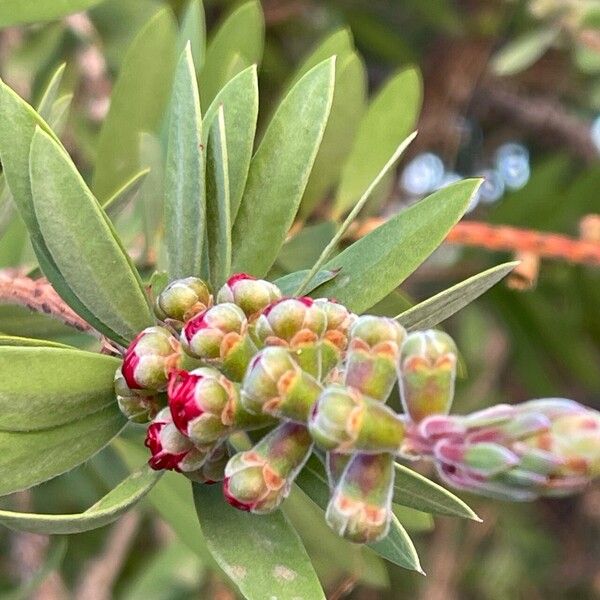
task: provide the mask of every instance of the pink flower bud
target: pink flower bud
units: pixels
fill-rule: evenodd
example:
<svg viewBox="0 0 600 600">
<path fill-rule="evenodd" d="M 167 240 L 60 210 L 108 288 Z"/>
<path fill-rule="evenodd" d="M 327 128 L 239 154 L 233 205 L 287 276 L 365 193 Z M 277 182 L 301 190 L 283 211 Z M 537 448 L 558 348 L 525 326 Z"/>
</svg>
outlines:
<svg viewBox="0 0 600 600">
<path fill-rule="evenodd" d="M 198 278 L 194 277 L 189 277 L 171 282 L 158 296 L 155 305 L 155 312 L 159 319 L 164 320 L 171 320 L 179 322 L 184 322 L 201 312 L 212 306 L 212 296 L 205 282 Z"/>
<path fill-rule="evenodd" d="M 273 302 L 281 298 L 281 291 L 273 284 L 265 280 L 259 280 L 245 273 L 239 273 L 230 277 L 223 287 L 219 291 L 217 297 L 218 303 L 233 303 L 240 307 L 246 315 L 248 317 L 257 313 Z"/>
<path fill-rule="evenodd" d="M 139 333 L 125 352 L 122 368 L 122 373 L 128 387 L 133 390 L 163 391 L 166 387 L 170 371 L 178 368 L 180 360 L 180 345 L 174 336 L 166 329 L 162 327 L 154 326 L 146 329 Z"/>
</svg>

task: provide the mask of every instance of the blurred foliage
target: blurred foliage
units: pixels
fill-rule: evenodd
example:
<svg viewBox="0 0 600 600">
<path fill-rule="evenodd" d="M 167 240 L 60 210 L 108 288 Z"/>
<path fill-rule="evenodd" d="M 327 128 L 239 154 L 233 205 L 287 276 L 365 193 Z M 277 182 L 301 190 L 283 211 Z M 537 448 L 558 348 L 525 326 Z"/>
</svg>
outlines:
<svg viewBox="0 0 600 600">
<path fill-rule="evenodd" d="M 516 138 L 531 149 L 533 174 L 527 185 L 493 205 L 480 207 L 471 216 L 481 220 L 578 236 L 578 220 L 599 208 L 600 166 L 596 157 L 572 142 L 573 122 L 585 132 L 600 106 L 600 10 L 593 0 L 405 0 L 292 0 L 264 1 L 267 37 L 264 50 L 257 46 L 262 24 L 252 14 L 240 15 L 237 32 L 243 53 L 216 42 L 209 51 L 218 56 L 219 72 L 209 75 L 214 86 L 200 90 L 205 110 L 223 82 L 254 63 L 259 63 L 260 102 L 263 116 L 300 75 L 322 58 L 317 46 L 325 37 L 338 54 L 336 85 L 344 86 L 344 73 L 366 69 L 367 82 L 348 76 L 343 93 L 356 98 L 356 105 L 329 127 L 347 140 L 344 147 L 322 150 L 318 179 L 309 184 L 300 213 L 308 224 L 285 244 L 271 275 L 309 268 L 335 232 L 330 221 L 311 226 L 311 214 L 338 215 L 356 201 L 353 162 L 372 165 L 369 181 L 411 126 L 396 120 L 393 107 L 421 102 L 402 93 L 401 78 L 412 76 L 405 68 L 417 64 L 423 72 L 425 97 L 417 148 L 438 150 L 449 166 L 485 164 L 499 142 Z M 180 0 L 71 1 L 72 9 L 90 8 L 85 18 L 35 10 L 45 3 L 0 1 L 0 70 L 3 79 L 37 106 L 57 66 L 67 64 L 52 101 L 55 113 L 74 95 L 63 141 L 102 200 L 107 200 L 128 177 L 161 161 L 161 118 L 168 98 L 155 93 L 172 72 L 173 49 L 182 45 L 164 5 L 169 5 L 189 37 L 198 42 L 192 49 L 199 69 L 206 51 L 202 41 L 205 24 L 191 6 Z M 434 532 L 421 515 L 405 515 L 429 575 L 427 579 L 382 562 L 370 551 L 343 545 L 314 518 L 315 507 L 299 492 L 290 499 L 289 515 L 298 526 L 330 597 L 373 598 L 592 599 L 600 594 L 597 566 L 600 555 L 600 490 L 592 489 L 581 497 L 514 506 L 471 498 L 466 499 L 484 519 L 484 525 L 437 518 Z M 501 284 L 444 324 L 456 338 L 469 371 L 459 383 L 457 413 L 538 396 L 560 395 L 600 409 L 600 272 L 598 268 L 543 261 L 536 288 L 522 293 Z M 180 498 L 168 473 L 138 509 L 127 552 L 113 574 L 114 588 L 109 597 L 167 599 L 235 597 L 197 539 L 200 534 L 185 515 L 192 502 L 173 508 Z M 68 547 L 57 540 L 46 553 L 42 542 L 4 530 L 0 539 L 0 592 L 8 597 L 36 597 L 67 598 L 65 588 L 82 591 L 99 558 L 107 563 L 120 523 L 69 538 Z M 128 474 L 122 446 L 114 445 L 66 475 L 10 499 L 14 507 L 51 512 L 81 512 Z M 377 313 L 395 316 L 412 303 L 510 257 L 499 253 L 443 246 L 402 288 L 377 305 Z M 156 231 L 157 184 L 153 172 L 132 191 L 145 199 L 134 207 L 125 194 L 117 228 L 142 265 Z M 88 347 L 95 342 L 44 317 L 13 307 L 0 307 L 0 330 Z M 0 215 L 0 266 L 34 264 L 23 225 L 4 201 Z M 369 212 L 383 214 L 406 201 L 395 180 L 387 178 Z M 547 130 L 523 117 L 520 102 L 551 103 Z M 367 148 L 359 143 L 362 128 L 379 127 L 389 135 L 389 147 Z M 210 31 L 236 3 L 205 0 L 206 20 Z M 136 110 L 119 123 L 110 122 L 120 97 L 136 98 Z M 489 99 L 497 89 L 514 91 L 514 105 L 500 111 Z M 478 67 L 461 69 L 461 60 L 476 55 Z M 172 517 L 167 524 L 153 517 L 167 506 Z M 40 549 L 38 559 L 21 554 L 27 546 Z M 97 155 L 110 159 L 91 172 Z M 59 577 L 44 577 L 59 563 Z M 339 180 L 337 196 L 329 194 Z"/>
</svg>

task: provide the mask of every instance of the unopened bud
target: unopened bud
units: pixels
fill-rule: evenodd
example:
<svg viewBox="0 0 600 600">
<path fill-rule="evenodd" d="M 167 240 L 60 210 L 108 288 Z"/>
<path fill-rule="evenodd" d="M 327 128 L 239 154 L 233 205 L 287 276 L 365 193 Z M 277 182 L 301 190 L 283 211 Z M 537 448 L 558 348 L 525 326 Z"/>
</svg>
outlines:
<svg viewBox="0 0 600 600">
<path fill-rule="evenodd" d="M 281 298 L 281 292 L 274 284 L 265 280 L 259 280 L 245 273 L 238 273 L 229 278 L 217 294 L 217 303 L 233 303 L 240 307 L 246 315 L 248 317 L 262 310 L 268 305 Z"/>
<path fill-rule="evenodd" d="M 164 321 L 171 320 L 182 323 L 187 321 L 194 316 L 212 306 L 212 296 L 205 282 L 199 278 L 193 277 L 183 278 L 172 282 L 160 293 L 156 300 L 155 307 L 155 312 L 158 318 Z"/>
<path fill-rule="evenodd" d="M 122 368 L 122 373 L 128 387 L 133 390 L 163 391 L 166 387 L 170 371 L 177 369 L 180 362 L 180 346 L 177 340 L 166 328 L 155 326 L 145 329 L 137 335 L 125 352 Z"/>
<path fill-rule="evenodd" d="M 339 535 L 355 543 L 365 543 L 374 542 L 384 538 L 388 534 L 392 514 L 391 507 L 394 477 L 393 457 L 389 454 L 368 455 L 364 454 L 356 454 L 350 459 L 327 507 L 326 520 L 330 527 Z"/>
<path fill-rule="evenodd" d="M 322 392 L 313 409 L 309 421 L 309 428 L 315 442 L 325 450 L 345 453 L 362 452 L 367 453 L 396 452 L 400 449 L 404 436 L 405 426 L 402 420 L 392 409 L 381 403 L 365 396 L 353 388 L 336 385 L 331 385 Z"/>
<path fill-rule="evenodd" d="M 231 303 L 225 303 L 216 305 L 197 315 L 186 323 L 181 333 L 181 340 L 184 350 L 193 357 L 202 359 L 219 367 L 231 380 L 240 381 L 244 374 L 251 357 L 256 353 L 256 348 L 250 339 L 247 331 L 248 323 L 245 315 L 239 307 Z"/>
<path fill-rule="evenodd" d="M 350 330 L 350 340 L 347 354 L 345 372 L 345 383 L 372 398 L 383 401 L 387 399 L 397 379 L 399 363 L 400 347 L 406 335 L 404 328 L 396 321 L 388 318 L 366 315 L 358 318 Z"/>
<path fill-rule="evenodd" d="M 204 462 L 199 469 L 190 473 L 185 473 L 186 476 L 193 481 L 210 485 L 224 480 L 225 474 L 225 469 L 230 457 L 227 451 L 226 442 L 218 445 L 208 453 Z"/>
<path fill-rule="evenodd" d="M 402 347 L 400 390 L 404 409 L 413 421 L 418 422 L 431 414 L 448 414 L 453 401 L 457 358 L 457 349 L 451 337 L 440 331 L 429 330 L 415 332 L 408 335 Z"/>
<path fill-rule="evenodd" d="M 233 506 L 238 509 L 255 513 L 269 513 L 276 509 L 288 495 L 294 480 L 310 454 L 312 447 L 312 440 L 305 426 L 295 423 L 287 422 L 281 424 L 264 437 L 252 450 L 237 454 L 231 458 L 225 470 L 224 493 L 226 500 Z"/>
<path fill-rule="evenodd" d="M 127 419 L 135 423 L 146 423 L 152 420 L 156 415 L 161 407 L 157 396 L 153 395 L 140 394 L 128 387 L 120 368 L 115 372 L 115 392 L 118 405 L 120 410 Z"/>
<path fill-rule="evenodd" d="M 302 370 L 295 361 L 291 358 L 290 351 L 283 347 L 276 346 L 264 348 L 252 359 L 242 384 L 241 395 L 242 403 L 247 410 L 259 414 L 266 414 L 278 418 L 284 418 L 299 422 L 306 423 L 311 410 L 322 389 L 319 383 L 310 375 Z"/>
</svg>

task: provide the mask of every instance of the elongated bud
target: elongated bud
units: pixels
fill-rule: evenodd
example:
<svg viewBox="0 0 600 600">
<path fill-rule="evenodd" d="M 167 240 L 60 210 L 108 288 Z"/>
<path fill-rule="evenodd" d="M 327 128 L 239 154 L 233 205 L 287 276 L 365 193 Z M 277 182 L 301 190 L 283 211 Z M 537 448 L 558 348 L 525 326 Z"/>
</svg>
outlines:
<svg viewBox="0 0 600 600">
<path fill-rule="evenodd" d="M 455 487 L 498 498 L 512 500 L 532 500 L 542 496 L 566 495 L 579 491 L 600 474 L 600 413 L 569 400 L 559 399 L 543 399 L 512 406 L 502 405 L 462 417 L 444 416 L 438 415 L 425 418 L 422 422 L 409 428 L 407 441 L 423 455 L 429 455 L 435 461 L 441 477 Z"/>
<path fill-rule="evenodd" d="M 365 396 L 353 388 L 337 385 L 331 385 L 324 390 L 315 404 L 309 420 L 310 433 L 317 444 L 326 450 L 344 453 L 362 452 L 367 453 L 398 452 L 404 438 L 405 426 L 401 418 L 388 407 L 381 403 Z"/>
<path fill-rule="evenodd" d="M 164 321 L 170 320 L 182 323 L 187 321 L 194 316 L 212 306 L 212 296 L 205 282 L 199 278 L 193 277 L 183 278 L 172 282 L 160 293 L 156 300 L 155 307 L 155 312 L 158 318 Z"/>
<path fill-rule="evenodd" d="M 397 379 L 400 353 L 400 347 L 406 335 L 404 328 L 395 320 L 383 317 L 365 315 L 358 318 L 350 330 L 350 339 L 345 368 L 345 383 L 372 398 L 383 401 L 387 399 Z"/>
<path fill-rule="evenodd" d="M 296 362 L 292 359 L 290 351 L 283 347 L 275 346 L 262 349 L 252 360 L 243 381 L 241 391 L 241 400 L 244 407 L 250 412 L 288 419 L 302 423 L 306 423 L 310 412 L 322 389 L 319 383 L 310 375 L 302 370 Z"/>
<path fill-rule="evenodd" d="M 391 507 L 394 478 L 393 457 L 389 454 L 368 455 L 364 454 L 357 454 L 352 456 L 347 465 L 328 505 L 326 513 L 326 521 L 337 534 L 353 542 L 360 543 L 368 543 L 382 539 L 388 534 L 392 514 Z"/>
<path fill-rule="evenodd" d="M 225 476 L 225 469 L 230 457 L 228 452 L 226 443 L 222 443 L 214 447 L 207 455 L 205 460 L 199 469 L 190 473 L 184 473 L 188 478 L 196 482 L 211 485 L 223 481 Z"/>
<path fill-rule="evenodd" d="M 233 303 L 240 307 L 246 315 L 248 317 L 257 313 L 273 302 L 281 298 L 281 292 L 274 284 L 265 280 L 259 280 L 245 273 L 239 273 L 230 277 L 217 294 L 217 303 Z"/>
<path fill-rule="evenodd" d="M 326 452 L 325 463 L 330 491 L 333 493 L 342 476 L 345 469 L 353 455 L 349 454 L 344 454 L 333 452 Z"/>
<path fill-rule="evenodd" d="M 180 371 L 171 374 L 168 390 L 169 405 L 175 426 L 196 445 L 201 447 L 210 445 L 238 430 L 254 429 L 266 426 L 271 420 L 248 413 L 241 404 L 237 386 L 214 368 L 199 368 L 190 372 Z"/>
<path fill-rule="evenodd" d="M 180 346 L 177 340 L 166 328 L 155 326 L 145 329 L 137 335 L 125 352 L 122 368 L 122 373 L 128 387 L 133 390 L 147 390 L 148 392 L 163 391 L 166 387 L 170 371 L 178 368 L 180 361 Z"/>
<path fill-rule="evenodd" d="M 457 358 L 457 349 L 451 337 L 440 331 L 429 330 L 415 332 L 408 335 L 402 347 L 401 360 L 401 374 L 400 385 L 402 401 L 405 411 L 415 423 L 432 414 L 448 414 L 453 401 Z"/>
<path fill-rule="evenodd" d="M 251 358 L 256 353 L 256 349 L 247 332 L 248 324 L 245 314 L 239 307 L 231 303 L 217 304 L 209 309 L 197 315 L 186 323 L 181 333 L 181 340 L 184 350 L 193 357 L 202 359 L 218 367 L 231 379 L 235 381 L 240 381 L 244 374 Z"/>
<path fill-rule="evenodd" d="M 198 450 L 189 439 L 180 433 L 173 423 L 169 408 L 160 411 L 148 428 L 145 444 L 152 454 L 148 464 L 155 470 L 171 470 L 188 473 L 196 471 L 201 467 L 206 457 L 206 453 Z"/>
<path fill-rule="evenodd" d="M 312 440 L 305 426 L 295 423 L 287 422 L 280 425 L 269 433 L 251 450 L 237 454 L 231 458 L 225 470 L 224 493 L 226 500 L 233 506 L 241 510 L 262 514 L 273 512 L 289 494 L 292 483 L 312 451 Z"/>
<path fill-rule="evenodd" d="M 138 393 L 128 387 L 120 368 L 116 370 L 114 383 L 117 402 L 120 410 L 127 419 L 135 423 L 146 423 L 152 420 L 156 415 L 160 409 L 161 403 L 156 395 L 148 395 Z"/>
</svg>

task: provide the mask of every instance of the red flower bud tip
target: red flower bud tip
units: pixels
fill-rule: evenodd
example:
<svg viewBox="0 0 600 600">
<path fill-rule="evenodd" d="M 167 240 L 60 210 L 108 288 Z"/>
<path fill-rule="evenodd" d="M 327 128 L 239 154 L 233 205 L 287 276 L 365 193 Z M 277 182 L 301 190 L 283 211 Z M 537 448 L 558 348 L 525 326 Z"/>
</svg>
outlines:
<svg viewBox="0 0 600 600">
<path fill-rule="evenodd" d="M 217 298 L 218 303 L 233 303 L 240 307 L 248 317 L 261 311 L 271 303 L 281 298 L 281 292 L 274 284 L 265 280 L 259 280 L 245 273 L 232 275 L 218 293 Z"/>
<path fill-rule="evenodd" d="M 133 390 L 161 391 L 165 389 L 170 371 L 177 368 L 180 361 L 179 350 L 181 346 L 166 328 L 155 326 L 146 329 L 139 333 L 125 352 L 122 368 L 122 373 L 128 387 Z"/>
<path fill-rule="evenodd" d="M 212 296 L 205 282 L 198 278 L 194 277 L 183 278 L 172 282 L 160 293 L 156 301 L 155 308 L 155 312 L 159 319 L 164 321 L 171 320 L 181 323 L 187 321 L 195 315 L 203 311 L 212 306 Z"/>
<path fill-rule="evenodd" d="M 165 407 L 148 427 L 145 445 L 150 451 L 152 455 L 148 463 L 154 470 L 174 470 L 180 472 L 191 472 L 200 468 L 206 458 L 206 454 L 197 449 L 190 440 L 181 434 L 173 424 L 169 409 Z"/>
</svg>

